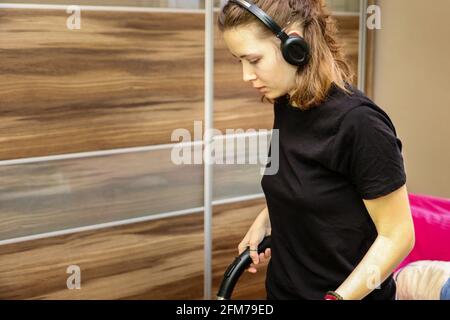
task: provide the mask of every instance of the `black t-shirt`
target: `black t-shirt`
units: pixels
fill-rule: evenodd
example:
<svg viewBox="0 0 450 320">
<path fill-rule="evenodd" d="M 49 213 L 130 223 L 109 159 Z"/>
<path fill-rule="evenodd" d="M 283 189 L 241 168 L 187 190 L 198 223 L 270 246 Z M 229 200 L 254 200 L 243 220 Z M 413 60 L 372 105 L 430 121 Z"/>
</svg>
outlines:
<svg viewBox="0 0 450 320">
<path fill-rule="evenodd" d="M 322 299 L 327 291 L 337 289 L 357 266 L 377 237 L 377 232 L 362 199 L 374 199 L 395 191 L 406 183 L 406 178 L 401 150 L 402 144 L 388 115 L 361 92 L 352 86 L 346 84 L 353 94 L 349 95 L 336 86 L 332 86 L 325 101 L 312 109 L 303 111 L 288 104 L 287 97 L 279 99 L 274 105 L 274 129 L 279 129 L 279 168 L 276 174 L 263 176 L 261 183 L 266 198 L 272 229 L 272 256 L 268 266 L 266 284 L 267 296 L 272 299 Z M 391 276 L 369 295 L 365 299 L 393 299 L 395 295 L 395 282 Z M 272 136 L 267 167 L 271 166 L 275 152 L 274 136 Z"/>
</svg>

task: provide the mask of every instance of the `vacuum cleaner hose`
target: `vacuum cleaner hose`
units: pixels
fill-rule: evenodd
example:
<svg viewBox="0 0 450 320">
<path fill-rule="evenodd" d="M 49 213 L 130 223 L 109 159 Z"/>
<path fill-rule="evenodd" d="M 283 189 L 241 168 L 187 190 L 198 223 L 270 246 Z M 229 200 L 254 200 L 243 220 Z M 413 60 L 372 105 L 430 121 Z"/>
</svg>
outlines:
<svg viewBox="0 0 450 320">
<path fill-rule="evenodd" d="M 238 280 L 241 275 L 250 265 L 252 262 L 250 255 L 249 247 L 243 252 L 242 252 L 226 270 L 221 284 L 217 296 L 217 300 L 228 300 L 230 299 L 235 286 Z M 266 248 L 270 248 L 271 241 L 271 237 L 267 235 L 263 240 L 258 247 L 258 254 L 265 252 Z"/>
</svg>

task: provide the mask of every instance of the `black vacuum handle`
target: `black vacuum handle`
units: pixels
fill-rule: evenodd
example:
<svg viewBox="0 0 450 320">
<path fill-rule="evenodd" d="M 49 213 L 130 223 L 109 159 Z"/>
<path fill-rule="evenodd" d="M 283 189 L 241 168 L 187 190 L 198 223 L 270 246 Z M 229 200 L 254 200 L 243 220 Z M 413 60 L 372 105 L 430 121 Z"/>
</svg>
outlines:
<svg viewBox="0 0 450 320">
<path fill-rule="evenodd" d="M 235 286 L 239 278 L 242 274 L 250 265 L 252 262 L 249 249 L 248 247 L 246 250 L 242 252 L 226 270 L 220 287 L 217 296 L 217 300 L 228 300 L 230 299 Z M 265 252 L 265 250 L 271 246 L 271 237 L 267 235 L 261 242 L 258 246 L 258 254 Z"/>
</svg>

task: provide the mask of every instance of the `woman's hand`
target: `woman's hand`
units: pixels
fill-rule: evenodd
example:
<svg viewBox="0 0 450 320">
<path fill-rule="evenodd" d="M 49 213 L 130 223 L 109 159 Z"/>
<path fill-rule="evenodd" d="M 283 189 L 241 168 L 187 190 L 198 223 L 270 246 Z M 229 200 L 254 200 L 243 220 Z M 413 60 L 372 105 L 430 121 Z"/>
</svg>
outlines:
<svg viewBox="0 0 450 320">
<path fill-rule="evenodd" d="M 241 242 L 239 243 L 238 248 L 239 255 L 249 247 L 251 248 L 250 255 L 253 261 L 247 271 L 251 273 L 255 273 L 258 271 L 257 266 L 263 265 L 270 259 L 271 255 L 271 249 L 267 248 L 264 253 L 258 254 L 257 250 L 259 245 L 265 237 L 271 235 L 271 230 L 270 221 L 267 208 L 265 208 L 256 219 Z"/>
</svg>

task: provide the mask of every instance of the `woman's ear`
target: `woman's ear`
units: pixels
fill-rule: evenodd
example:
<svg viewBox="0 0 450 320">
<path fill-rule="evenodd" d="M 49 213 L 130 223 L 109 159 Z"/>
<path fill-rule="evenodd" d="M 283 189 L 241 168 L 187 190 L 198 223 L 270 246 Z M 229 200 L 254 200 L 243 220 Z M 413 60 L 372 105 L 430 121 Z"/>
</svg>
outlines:
<svg viewBox="0 0 450 320">
<path fill-rule="evenodd" d="M 301 36 L 298 32 L 292 31 L 287 34 L 290 36 L 294 36 L 301 37 Z"/>
</svg>

